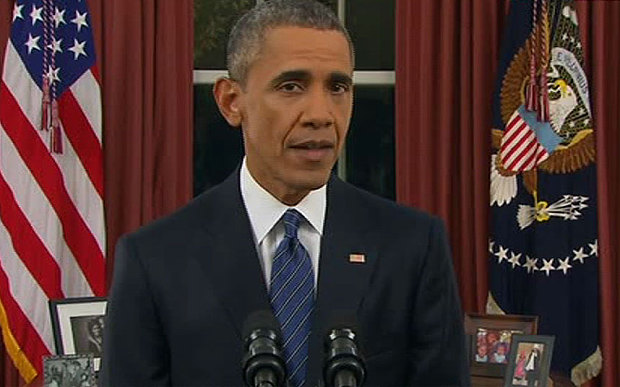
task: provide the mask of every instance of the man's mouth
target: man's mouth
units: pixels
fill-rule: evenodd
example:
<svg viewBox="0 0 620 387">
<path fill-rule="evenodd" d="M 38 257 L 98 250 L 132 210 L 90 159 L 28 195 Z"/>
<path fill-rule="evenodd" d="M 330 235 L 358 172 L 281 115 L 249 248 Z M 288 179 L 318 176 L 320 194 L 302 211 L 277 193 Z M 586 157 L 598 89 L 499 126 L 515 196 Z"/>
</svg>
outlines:
<svg viewBox="0 0 620 387">
<path fill-rule="evenodd" d="M 293 144 L 291 147 L 293 148 L 300 149 L 314 150 L 315 149 L 330 149 L 334 147 L 333 143 L 329 141 L 325 140 L 321 140 L 315 141 L 316 140 L 312 140 L 308 141 L 305 141 Z"/>
<path fill-rule="evenodd" d="M 333 143 L 329 141 L 303 141 L 305 142 L 296 143 L 290 146 L 291 149 L 295 150 L 298 155 L 304 159 L 308 161 L 318 162 L 323 160 L 327 157 L 331 155 L 334 148 L 335 148 Z"/>
</svg>

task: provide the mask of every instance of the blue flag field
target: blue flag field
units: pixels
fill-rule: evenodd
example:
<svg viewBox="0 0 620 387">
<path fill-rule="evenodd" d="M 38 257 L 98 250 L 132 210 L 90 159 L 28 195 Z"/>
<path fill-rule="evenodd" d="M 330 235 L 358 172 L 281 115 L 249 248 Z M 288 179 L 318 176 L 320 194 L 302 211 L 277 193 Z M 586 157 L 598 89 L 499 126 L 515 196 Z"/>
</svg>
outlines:
<svg viewBox="0 0 620 387">
<path fill-rule="evenodd" d="M 494 122 L 492 130 L 493 154 L 490 161 L 491 179 L 490 187 L 491 225 L 489 245 L 489 279 L 490 291 L 486 312 L 493 313 L 535 315 L 539 317 L 538 334 L 556 336 L 551 369 L 569 376 L 577 386 L 601 372 L 602 360 L 599 347 L 597 206 L 594 125 L 588 83 L 583 66 L 583 49 L 580 38 L 578 20 L 572 0 L 512 0 L 502 47 L 495 93 L 493 100 Z"/>
</svg>

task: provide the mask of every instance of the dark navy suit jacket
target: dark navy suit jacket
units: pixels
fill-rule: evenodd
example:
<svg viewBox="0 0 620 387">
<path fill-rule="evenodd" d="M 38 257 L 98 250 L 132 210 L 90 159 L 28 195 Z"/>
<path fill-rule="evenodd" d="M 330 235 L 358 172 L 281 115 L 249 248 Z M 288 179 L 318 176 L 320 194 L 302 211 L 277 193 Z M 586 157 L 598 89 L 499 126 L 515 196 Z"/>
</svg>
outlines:
<svg viewBox="0 0 620 387">
<path fill-rule="evenodd" d="M 202 194 L 182 209 L 119 240 L 105 327 L 101 386 L 241 386 L 242 326 L 250 312 L 271 308 L 253 239 L 251 227 L 240 193 L 238 171 L 220 185 Z M 447 239 L 441 220 L 377 197 L 332 177 L 328 183 L 326 219 L 321 244 L 317 296 L 309 347 L 307 386 L 320 385 L 324 353 L 323 342 L 332 314 L 353 310 L 357 318 L 360 338 L 367 365 L 367 386 L 469 386 L 461 311 Z M 366 263 L 350 263 L 349 254 L 364 254 Z"/>
</svg>

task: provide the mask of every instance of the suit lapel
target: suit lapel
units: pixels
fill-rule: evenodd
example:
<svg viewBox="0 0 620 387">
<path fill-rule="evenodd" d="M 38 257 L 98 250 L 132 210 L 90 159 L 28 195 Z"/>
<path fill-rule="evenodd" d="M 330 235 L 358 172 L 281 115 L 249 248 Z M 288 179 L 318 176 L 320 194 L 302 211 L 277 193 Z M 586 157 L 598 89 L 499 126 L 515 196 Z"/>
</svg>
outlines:
<svg viewBox="0 0 620 387">
<path fill-rule="evenodd" d="M 327 211 L 320 256 L 318 290 L 312 332 L 310 339 L 308 381 L 316 381 L 322 379 L 322 368 L 324 356 L 324 339 L 327 332 L 344 316 L 355 315 L 369 285 L 370 278 L 377 258 L 375 238 L 369 227 L 373 220 L 367 218 L 367 212 L 354 202 L 355 196 L 347 191 L 352 189 L 336 178 L 331 178 L 328 188 Z M 350 254 L 363 254 L 364 263 L 351 262 Z"/>
<path fill-rule="evenodd" d="M 327 192 L 327 208 L 324 231 L 321 244 L 317 298 L 310 341 L 307 382 L 313 385 L 322 378 L 322 368 L 324 356 L 324 337 L 339 316 L 356 313 L 367 289 L 376 260 L 376 236 L 368 228 L 372 223 L 363 207 L 352 200 L 356 197 L 351 188 L 337 178 L 331 177 Z M 223 307 L 228 313 L 240 337 L 245 320 L 249 314 L 257 310 L 271 310 L 263 275 L 254 243 L 251 227 L 239 188 L 239 176 L 237 172 L 220 185 L 206 194 L 200 216 L 205 222 L 202 235 L 206 241 L 199 246 L 208 248 L 195 254 Z M 350 254 L 364 254 L 365 263 L 350 263 Z"/>
<path fill-rule="evenodd" d="M 202 246 L 208 247 L 202 253 L 199 260 L 214 291 L 221 301 L 221 305 L 228 313 L 237 331 L 241 337 L 244 322 L 248 315 L 257 310 L 271 310 L 264 282 L 264 278 L 255 246 L 251 227 L 239 188 L 239 175 L 237 171 L 219 186 L 206 194 L 212 196 L 204 201 L 207 203 L 203 217 L 206 223 L 204 228 L 206 241 Z"/>
</svg>

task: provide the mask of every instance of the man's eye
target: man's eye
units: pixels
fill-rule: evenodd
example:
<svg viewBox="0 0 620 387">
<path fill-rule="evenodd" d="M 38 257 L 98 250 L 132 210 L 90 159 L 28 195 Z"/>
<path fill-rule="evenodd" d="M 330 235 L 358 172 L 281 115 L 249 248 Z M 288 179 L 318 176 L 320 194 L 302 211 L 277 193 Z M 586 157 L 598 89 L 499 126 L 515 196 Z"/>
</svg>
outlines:
<svg viewBox="0 0 620 387">
<path fill-rule="evenodd" d="M 332 93 L 337 94 L 341 94 L 345 93 L 349 91 L 350 87 L 348 84 L 341 83 L 337 83 L 332 86 Z"/>
<path fill-rule="evenodd" d="M 303 88 L 300 84 L 292 82 L 288 82 L 281 85 L 280 85 L 278 89 L 283 91 L 286 92 L 297 92 L 302 91 Z"/>
</svg>

